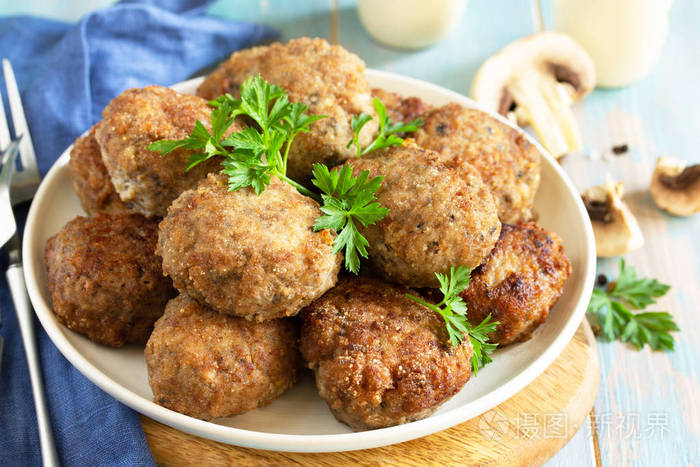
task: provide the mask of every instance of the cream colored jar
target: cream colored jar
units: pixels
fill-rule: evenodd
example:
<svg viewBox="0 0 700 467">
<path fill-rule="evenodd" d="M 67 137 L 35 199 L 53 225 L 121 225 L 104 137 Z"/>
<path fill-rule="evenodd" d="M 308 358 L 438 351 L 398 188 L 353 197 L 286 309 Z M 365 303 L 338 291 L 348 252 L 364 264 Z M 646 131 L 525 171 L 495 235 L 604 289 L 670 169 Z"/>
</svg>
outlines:
<svg viewBox="0 0 700 467">
<path fill-rule="evenodd" d="M 360 19 L 365 28 L 373 38 L 379 42 L 392 47 L 407 49 L 420 49 L 436 43 L 452 31 L 462 19 L 468 0 L 358 0 L 357 6 Z"/>
<path fill-rule="evenodd" d="M 644 77 L 658 61 L 668 32 L 669 23 L 668 18 L 672 0 L 553 0 L 553 29 L 569 35 L 581 45 L 591 56 L 595 64 L 598 86 L 615 87 L 628 85 Z"/>
</svg>

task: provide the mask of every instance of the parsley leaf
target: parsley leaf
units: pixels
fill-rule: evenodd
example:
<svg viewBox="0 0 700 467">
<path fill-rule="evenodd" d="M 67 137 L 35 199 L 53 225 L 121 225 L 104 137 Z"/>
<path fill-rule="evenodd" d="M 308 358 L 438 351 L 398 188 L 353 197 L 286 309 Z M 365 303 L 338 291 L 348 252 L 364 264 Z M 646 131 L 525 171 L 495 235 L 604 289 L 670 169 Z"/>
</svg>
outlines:
<svg viewBox="0 0 700 467">
<path fill-rule="evenodd" d="M 369 179 L 369 171 L 362 171 L 357 177 L 353 177 L 353 172 L 351 166 L 345 165 L 340 169 L 330 170 L 324 164 L 314 164 L 312 183 L 322 191 L 321 197 L 323 204 L 320 208 L 323 214 L 316 219 L 313 230 L 332 229 L 338 232 L 333 249 L 335 253 L 345 250 L 345 267 L 356 275 L 359 271 L 360 263 L 359 256 L 368 257 L 367 249 L 368 241 L 359 231 L 356 224 L 364 226 L 372 225 L 386 216 L 389 210 L 376 202 L 376 192 L 379 188 L 384 177 L 382 176 Z"/>
<path fill-rule="evenodd" d="M 212 137 L 214 141 L 221 141 L 225 133 L 232 124 L 239 113 L 234 107 L 234 99 L 222 99 L 220 100 L 210 101 L 209 103 L 212 108 L 210 116 L 212 127 Z"/>
<path fill-rule="evenodd" d="M 595 326 L 600 328 L 601 335 L 608 341 L 618 340 L 629 343 L 639 350 L 647 344 L 654 350 L 674 350 L 674 339 L 669 332 L 680 331 L 669 312 L 645 311 L 637 313 L 632 312 L 629 308 L 641 310 L 648 305 L 656 303 L 655 298 L 665 295 L 671 287 L 651 278 L 637 278 L 636 272 L 633 267 L 627 265 L 622 258 L 619 264 L 619 276 L 617 282 L 613 283 L 608 290 L 598 288 L 594 289 L 587 310 L 589 318 Z"/>
<path fill-rule="evenodd" d="M 671 287 L 651 278 L 637 278 L 636 272 L 632 266 L 628 267 L 622 258 L 619 264 L 619 275 L 614 287 L 610 294 L 617 298 L 627 301 L 630 305 L 636 309 L 642 309 L 651 304 L 656 303 L 655 297 L 660 297 L 666 294 Z"/>
<path fill-rule="evenodd" d="M 290 103 L 286 93 L 281 87 L 266 82 L 261 76 L 249 77 L 241 86 L 241 96 L 239 100 L 229 94 L 225 94 L 210 102 L 211 132 L 198 120 L 190 135 L 182 140 L 160 140 L 149 145 L 148 149 L 159 152 L 164 155 L 178 149 L 192 150 L 186 171 L 214 156 L 224 156 L 222 173 L 229 176 L 229 187 L 231 191 L 250 186 L 260 195 L 269 184 L 273 175 L 291 184 L 301 193 L 320 201 L 319 196 L 286 176 L 289 151 L 294 138 L 301 132 L 309 132 L 311 124 L 326 116 L 305 114 L 307 107 L 304 103 Z M 246 127 L 225 137 L 227 131 L 239 115 L 245 115 L 254 121 L 256 125 Z"/>
<path fill-rule="evenodd" d="M 204 147 L 198 142 L 194 143 L 188 139 L 178 140 L 162 140 L 156 141 L 150 144 L 147 149 L 154 151 L 159 152 L 164 155 L 181 148 L 190 149 L 201 149 Z M 195 146 L 193 147 L 187 147 L 189 146 Z"/>
<path fill-rule="evenodd" d="M 462 342 L 465 334 L 469 336 L 473 349 L 471 361 L 473 371 L 475 375 L 483 366 L 492 361 L 489 355 L 496 349 L 497 344 L 488 342 L 488 334 L 494 332 L 499 322 L 492 322 L 490 313 L 478 326 L 472 326 L 466 318 L 467 305 L 459 294 L 466 289 L 469 283 L 471 270 L 461 266 L 456 269 L 451 266 L 449 275 L 439 273 L 435 273 L 440 285 L 440 290 L 443 295 L 443 300 L 436 304 L 431 304 L 420 298 L 406 293 L 407 297 L 441 315 L 446 323 L 446 328 L 452 345 L 457 346 Z"/>
<path fill-rule="evenodd" d="M 346 147 L 349 149 L 353 144 L 357 149 L 357 158 L 375 150 L 392 146 L 399 145 L 405 141 L 397 134 L 413 132 L 422 127 L 423 123 L 422 118 L 417 118 L 408 123 L 399 122 L 393 123 L 387 114 L 386 107 L 378 98 L 373 98 L 373 105 L 379 120 L 379 128 L 377 136 L 369 145 L 362 149 L 359 143 L 359 134 L 364 126 L 374 118 L 371 115 L 362 113 L 353 117 L 351 121 L 351 127 L 354 133 L 353 137 L 348 143 Z"/>
<path fill-rule="evenodd" d="M 240 94 L 240 99 L 235 99 L 228 95 L 222 96 L 225 100 L 229 100 L 234 108 L 238 108 L 240 113 L 248 116 L 254 120 L 260 127 L 264 134 L 275 123 L 284 117 L 288 99 L 284 90 L 280 87 L 267 82 L 259 75 L 249 78 L 242 84 Z M 274 103 L 271 110 L 270 103 Z"/>
<path fill-rule="evenodd" d="M 357 157 L 359 157 L 363 154 L 359 142 L 359 134 L 361 130 L 365 125 L 374 118 L 370 115 L 365 113 L 361 113 L 352 117 L 351 122 L 351 128 L 354 134 L 352 139 L 347 143 L 346 148 L 350 149 L 351 146 L 355 145 L 357 152 Z"/>
<path fill-rule="evenodd" d="M 496 349 L 498 344 L 488 342 L 488 334 L 494 332 L 499 322 L 490 322 L 491 315 L 489 314 L 479 325 L 472 327 L 470 331 L 468 331 L 473 348 L 472 365 L 475 374 L 477 373 L 477 369 L 493 361 L 489 355 Z"/>
<path fill-rule="evenodd" d="M 261 158 L 252 158 L 243 160 L 226 159 L 222 162 L 223 168 L 221 172 L 229 176 L 229 191 L 234 191 L 247 186 L 251 186 L 255 191 L 257 195 L 260 195 L 270 183 L 269 167 L 263 162 Z"/>
<path fill-rule="evenodd" d="M 186 172 L 196 165 L 214 156 L 224 154 L 223 149 L 218 146 L 217 142 L 200 121 L 196 121 L 193 129 L 189 137 L 181 140 L 164 140 L 156 141 L 147 146 L 147 149 L 161 153 L 161 155 L 165 155 L 179 149 L 199 151 L 189 154 L 188 164 L 185 170 Z M 215 121 L 211 123 L 219 123 Z"/>
</svg>

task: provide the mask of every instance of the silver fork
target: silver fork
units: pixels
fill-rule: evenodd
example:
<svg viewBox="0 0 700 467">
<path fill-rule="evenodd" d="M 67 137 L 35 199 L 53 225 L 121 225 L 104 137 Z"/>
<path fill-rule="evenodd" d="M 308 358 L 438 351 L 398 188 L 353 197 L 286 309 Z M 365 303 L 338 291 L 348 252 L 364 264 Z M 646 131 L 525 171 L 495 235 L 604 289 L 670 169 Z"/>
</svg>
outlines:
<svg viewBox="0 0 700 467">
<path fill-rule="evenodd" d="M 17 138 L 10 140 L 9 127 L 3 108 L 0 104 L 0 148 L 4 149 L 2 156 L 3 164 L 0 174 L 0 211 L 2 226 L 0 230 L 0 239 L 6 247 L 9 260 L 6 275 L 17 315 L 29 370 L 36 413 L 41 446 L 42 464 L 51 467 L 59 465 L 56 453 L 44 395 L 42 376 L 40 371 L 33 319 L 33 313 L 27 292 L 21 256 L 21 244 L 18 234 L 12 206 L 33 198 L 41 180 L 38 172 L 33 145 L 31 140 L 14 74 L 10 62 L 3 58 L 3 70 L 14 127 Z M 18 151 L 21 158 L 21 170 L 15 165 Z"/>
</svg>

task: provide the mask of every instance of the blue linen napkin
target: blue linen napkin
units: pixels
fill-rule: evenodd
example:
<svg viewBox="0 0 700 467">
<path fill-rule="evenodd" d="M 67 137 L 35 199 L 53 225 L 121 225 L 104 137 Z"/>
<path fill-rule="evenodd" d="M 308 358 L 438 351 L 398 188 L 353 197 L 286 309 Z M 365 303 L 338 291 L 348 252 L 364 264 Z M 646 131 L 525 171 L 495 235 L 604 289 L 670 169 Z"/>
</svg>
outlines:
<svg viewBox="0 0 700 467">
<path fill-rule="evenodd" d="M 236 50 L 276 37 L 276 33 L 267 27 L 202 16 L 210 1 L 200 0 L 129 0 L 89 14 L 76 24 L 26 17 L 0 18 L 0 55 L 11 60 L 20 88 L 42 175 L 46 173 L 55 160 L 74 139 L 101 118 L 101 111 L 112 98 L 128 88 L 155 84 L 168 85 L 183 80 Z M 63 465 L 153 465 L 153 460 L 136 413 L 124 406 L 92 384 L 65 360 L 35 319 L 46 393 L 58 455 Z M 39 441 L 28 373 L 16 317 L 3 273 L 0 279 L 1 333 L 5 340 L 0 377 L 0 465 L 40 465 Z M 27 207 L 18 208 L 18 225 L 23 226 Z"/>
</svg>

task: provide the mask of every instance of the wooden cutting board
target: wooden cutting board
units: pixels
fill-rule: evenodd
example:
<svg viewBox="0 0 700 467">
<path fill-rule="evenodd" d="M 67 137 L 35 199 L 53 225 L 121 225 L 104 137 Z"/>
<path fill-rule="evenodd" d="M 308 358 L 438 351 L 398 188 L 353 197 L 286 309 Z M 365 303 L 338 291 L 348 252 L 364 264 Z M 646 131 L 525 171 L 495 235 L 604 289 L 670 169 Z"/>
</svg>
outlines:
<svg viewBox="0 0 700 467">
<path fill-rule="evenodd" d="M 449 429 L 423 438 L 389 446 L 367 450 L 317 454 L 276 452 L 237 447 L 197 437 L 166 426 L 144 416 L 140 417 L 146 436 L 157 464 L 165 466 L 214 465 L 325 465 L 334 467 L 351 464 L 370 465 L 485 465 L 541 465 L 563 447 L 582 425 L 593 405 L 599 383 L 599 364 L 596 344 L 589 325 L 584 320 L 572 340 L 550 367 L 519 393 L 481 416 Z"/>
</svg>

